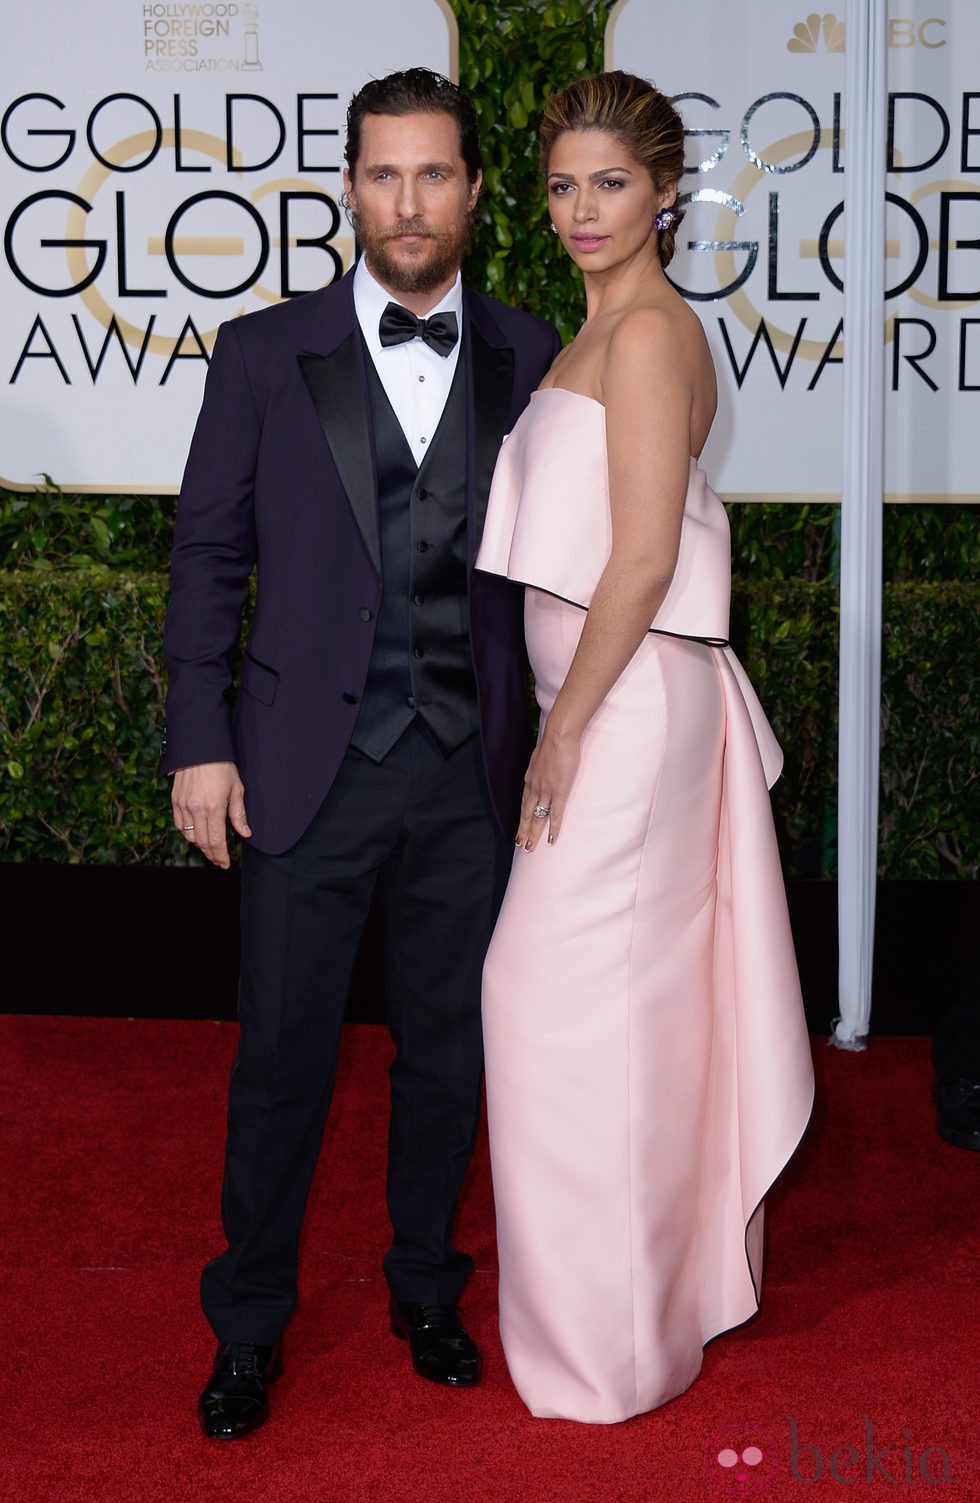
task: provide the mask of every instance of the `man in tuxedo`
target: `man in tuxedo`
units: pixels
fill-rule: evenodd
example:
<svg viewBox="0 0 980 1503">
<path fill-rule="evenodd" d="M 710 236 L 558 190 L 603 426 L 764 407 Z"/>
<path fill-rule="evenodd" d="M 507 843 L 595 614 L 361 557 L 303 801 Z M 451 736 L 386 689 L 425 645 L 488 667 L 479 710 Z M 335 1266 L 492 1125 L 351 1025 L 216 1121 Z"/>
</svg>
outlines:
<svg viewBox="0 0 980 1503">
<path fill-rule="evenodd" d="M 219 1348 L 198 1412 L 206 1436 L 230 1440 L 268 1417 L 268 1387 L 282 1372 L 281 1335 L 295 1305 L 299 1234 L 334 1084 L 341 1025 L 359 938 L 374 896 L 385 911 L 385 1007 L 394 1043 L 387 1190 L 394 1239 L 384 1259 L 392 1334 L 407 1340 L 416 1372 L 451 1387 L 477 1383 L 481 1359 L 456 1310 L 472 1261 L 451 1242 L 456 1202 L 477 1132 L 482 1061 L 480 969 L 508 872 L 527 753 L 521 590 L 500 578 L 473 573 L 496 451 L 559 349 L 552 327 L 461 286 L 459 273 L 483 176 L 473 108 L 454 84 L 422 68 L 368 83 L 349 105 L 344 186 L 362 255 L 354 271 L 325 289 L 224 324 L 218 334 L 180 496 L 165 641 L 169 678 L 165 758 L 176 826 L 218 867 L 228 867 L 226 820 L 243 837 L 240 1043 L 231 1078 L 222 1209 L 227 1248 L 204 1268 L 201 1299 Z M 249 579 L 256 570 L 255 602 L 233 710 L 230 694 Z"/>
</svg>

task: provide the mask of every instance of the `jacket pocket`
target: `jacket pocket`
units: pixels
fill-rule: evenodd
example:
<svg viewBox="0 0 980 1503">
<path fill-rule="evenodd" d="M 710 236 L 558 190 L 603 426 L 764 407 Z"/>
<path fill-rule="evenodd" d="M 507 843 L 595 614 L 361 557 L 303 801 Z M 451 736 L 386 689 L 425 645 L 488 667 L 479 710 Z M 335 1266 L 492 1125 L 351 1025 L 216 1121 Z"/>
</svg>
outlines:
<svg viewBox="0 0 980 1503">
<path fill-rule="evenodd" d="M 243 657 L 240 682 L 242 690 L 269 707 L 273 704 L 279 681 L 279 673 L 263 664 L 246 651 Z"/>
</svg>

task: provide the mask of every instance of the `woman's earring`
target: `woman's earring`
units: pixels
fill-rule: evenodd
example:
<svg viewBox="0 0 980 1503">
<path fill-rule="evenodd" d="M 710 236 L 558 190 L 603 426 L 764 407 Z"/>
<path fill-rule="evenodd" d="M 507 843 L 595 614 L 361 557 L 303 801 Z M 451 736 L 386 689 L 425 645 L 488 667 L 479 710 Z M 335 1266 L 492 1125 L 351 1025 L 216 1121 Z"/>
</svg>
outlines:
<svg viewBox="0 0 980 1503">
<path fill-rule="evenodd" d="M 661 233 L 670 229 L 679 217 L 676 211 L 672 207 L 668 206 L 659 211 L 654 220 L 654 227 Z"/>
<path fill-rule="evenodd" d="M 557 229 L 556 225 L 552 222 L 550 226 L 552 233 L 557 234 Z"/>
</svg>

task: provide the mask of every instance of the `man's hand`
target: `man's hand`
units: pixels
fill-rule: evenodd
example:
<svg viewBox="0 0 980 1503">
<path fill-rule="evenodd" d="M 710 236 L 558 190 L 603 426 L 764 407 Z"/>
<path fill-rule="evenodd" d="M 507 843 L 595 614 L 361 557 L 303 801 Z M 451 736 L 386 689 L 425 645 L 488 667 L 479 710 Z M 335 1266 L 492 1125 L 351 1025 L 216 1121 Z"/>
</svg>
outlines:
<svg viewBox="0 0 980 1503">
<path fill-rule="evenodd" d="M 230 866 L 226 835 L 226 818 L 239 835 L 246 838 L 252 835 L 247 820 L 244 801 L 244 789 L 235 764 L 231 762 L 215 762 L 178 769 L 174 777 L 171 796 L 175 824 L 188 841 L 196 845 L 212 864 L 225 869 Z"/>
</svg>

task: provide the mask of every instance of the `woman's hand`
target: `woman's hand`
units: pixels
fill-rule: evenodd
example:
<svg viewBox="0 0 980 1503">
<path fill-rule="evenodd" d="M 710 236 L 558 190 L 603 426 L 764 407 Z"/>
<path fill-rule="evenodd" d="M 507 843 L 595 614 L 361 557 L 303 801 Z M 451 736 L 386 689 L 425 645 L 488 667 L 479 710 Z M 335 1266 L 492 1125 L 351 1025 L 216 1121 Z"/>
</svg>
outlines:
<svg viewBox="0 0 980 1503">
<path fill-rule="evenodd" d="M 530 852 L 534 850 L 546 829 L 549 845 L 558 839 L 564 808 L 578 768 L 580 757 L 580 741 L 577 735 L 560 736 L 550 733 L 547 725 L 542 740 L 531 755 L 525 779 L 520 822 L 515 843 Z"/>
</svg>

